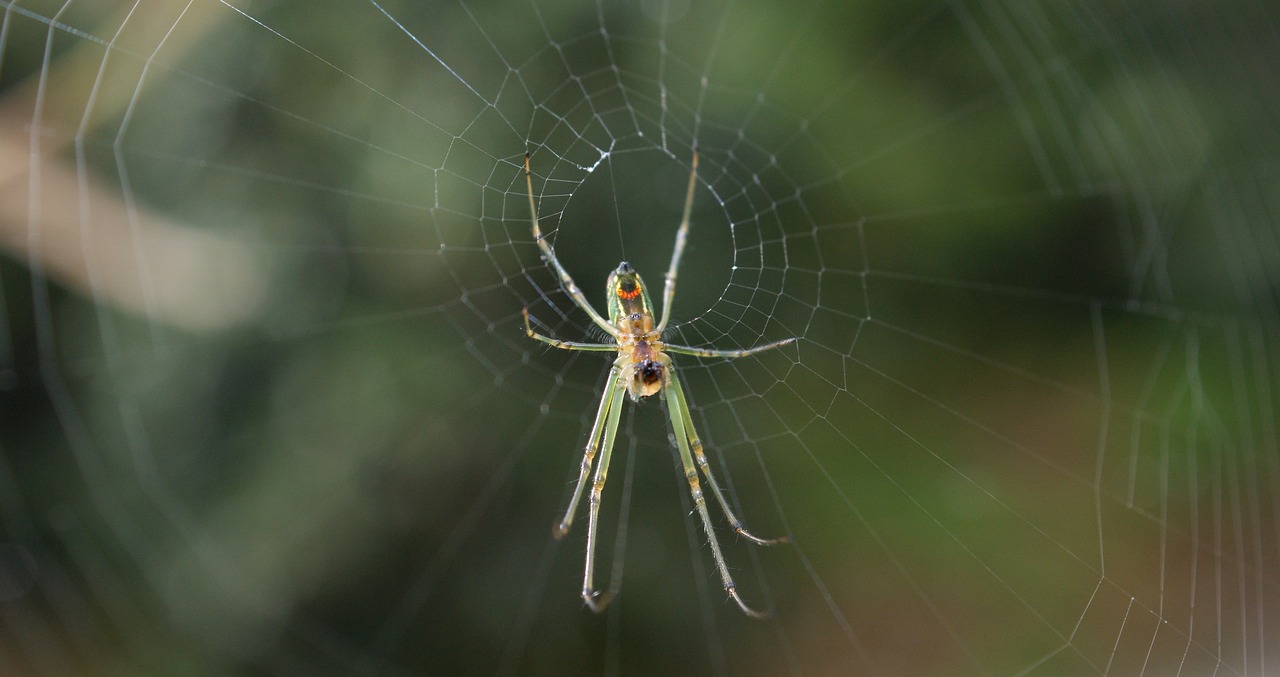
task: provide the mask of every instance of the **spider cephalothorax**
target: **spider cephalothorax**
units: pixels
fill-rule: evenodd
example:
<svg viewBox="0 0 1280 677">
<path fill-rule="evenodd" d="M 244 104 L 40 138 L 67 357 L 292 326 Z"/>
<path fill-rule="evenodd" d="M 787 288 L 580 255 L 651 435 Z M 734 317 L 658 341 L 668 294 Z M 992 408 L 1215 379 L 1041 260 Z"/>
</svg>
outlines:
<svg viewBox="0 0 1280 677">
<path fill-rule="evenodd" d="M 746 614 L 757 617 L 764 616 L 748 607 L 738 595 L 711 524 L 699 479 L 699 469 L 735 532 L 760 545 L 784 542 L 787 538 L 761 539 L 747 532 L 735 516 L 714 477 L 693 423 L 686 398 L 669 353 L 706 357 L 738 358 L 788 344 L 796 339 L 788 339 L 745 350 L 714 350 L 667 344 L 662 339 L 673 300 L 678 267 L 686 242 L 697 169 L 697 156 L 695 152 L 683 214 L 665 281 L 661 319 L 655 325 L 653 307 L 642 279 L 632 266 L 624 260 L 610 275 L 606 283 L 608 321 L 592 307 L 557 258 L 539 229 L 528 156 L 524 160 L 534 238 L 549 264 L 554 268 L 567 295 L 602 329 L 614 339 L 614 343 L 582 343 L 557 340 L 534 332 L 527 309 L 523 311 L 527 336 L 564 350 L 617 351 L 585 450 L 578 481 L 566 513 L 553 530 L 558 539 L 568 531 L 594 464 L 595 472 L 589 499 L 590 510 L 582 597 L 594 611 L 602 611 L 612 595 L 594 587 L 594 558 L 600 500 L 619 423 L 624 391 L 635 401 L 660 393 L 665 401 L 683 469 L 725 590 Z M 601 457 L 597 465 L 594 460 L 598 451 Z"/>
</svg>

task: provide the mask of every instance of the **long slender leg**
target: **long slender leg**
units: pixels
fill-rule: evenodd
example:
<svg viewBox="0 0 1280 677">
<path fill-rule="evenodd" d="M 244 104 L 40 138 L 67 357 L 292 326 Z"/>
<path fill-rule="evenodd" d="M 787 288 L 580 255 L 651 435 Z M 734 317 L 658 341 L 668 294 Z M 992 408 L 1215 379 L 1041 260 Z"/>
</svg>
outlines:
<svg viewBox="0 0 1280 677">
<path fill-rule="evenodd" d="M 594 587 L 594 563 L 597 541 L 598 513 L 624 400 L 625 383 L 619 377 L 613 387 L 613 399 L 605 429 L 600 461 L 596 468 L 593 486 L 589 498 L 590 507 L 587 542 L 587 548 L 582 595 L 583 599 L 594 612 L 601 613 L 611 600 L 613 594 L 608 591 L 601 592 Z"/>
<path fill-rule="evenodd" d="M 599 448 L 601 438 L 611 411 L 621 407 L 618 378 L 620 367 L 616 365 L 610 371 L 595 420 L 585 448 L 578 480 L 569 505 L 563 518 L 553 529 L 553 535 L 557 540 L 563 537 L 570 529 L 580 499 L 590 473 L 595 456 Z"/>
<path fill-rule="evenodd" d="M 617 336 L 617 329 L 608 322 L 589 304 L 581 291 L 561 264 L 540 230 L 538 221 L 529 165 L 530 155 L 526 152 L 524 165 L 532 223 L 532 230 L 534 238 L 548 262 L 552 264 L 558 275 L 562 286 L 578 306 L 588 314 L 593 321 L 611 336 Z"/>
<path fill-rule="evenodd" d="M 661 318 L 656 330 L 660 334 L 666 328 L 674 298 L 676 281 L 679 263 L 686 245 L 696 181 L 698 161 L 698 154 L 695 148 L 692 160 L 692 167 L 689 178 L 686 198 L 681 222 L 677 231 L 671 262 L 665 280 L 662 313 Z"/>
<path fill-rule="evenodd" d="M 738 594 L 735 584 L 729 572 L 710 520 L 698 477 L 698 473 L 688 442 L 688 435 L 685 429 L 685 421 L 689 418 L 685 409 L 685 402 L 678 380 L 670 378 L 663 390 L 683 469 L 688 482 L 693 500 L 712 550 L 714 560 L 724 588 L 727 593 L 747 615 L 757 618 L 766 618 L 767 614 L 756 611 L 747 606 Z M 668 374 L 672 372 L 670 361 L 666 360 Z"/>
<path fill-rule="evenodd" d="M 618 349 L 617 344 L 607 344 L 572 342 L 551 338 L 534 331 L 531 325 L 528 309 L 524 307 L 522 311 L 527 336 L 547 344 L 555 348 L 579 351 L 595 351 L 599 352 L 614 351 Z"/>
<path fill-rule="evenodd" d="M 725 515 L 735 532 L 759 545 L 773 545 L 788 542 L 789 538 L 785 536 L 771 539 L 764 539 L 756 536 L 747 531 L 730 507 L 713 474 L 701 442 L 694 427 L 683 389 L 674 370 L 669 370 L 672 383 L 671 392 L 678 401 L 678 408 L 681 413 L 685 432 L 695 460 Z"/>
<path fill-rule="evenodd" d="M 758 353 L 790 344 L 796 342 L 797 338 L 793 337 L 771 343 L 740 350 L 726 350 L 706 349 L 663 343 L 663 350 L 673 353 L 702 357 L 738 358 Z"/>
</svg>

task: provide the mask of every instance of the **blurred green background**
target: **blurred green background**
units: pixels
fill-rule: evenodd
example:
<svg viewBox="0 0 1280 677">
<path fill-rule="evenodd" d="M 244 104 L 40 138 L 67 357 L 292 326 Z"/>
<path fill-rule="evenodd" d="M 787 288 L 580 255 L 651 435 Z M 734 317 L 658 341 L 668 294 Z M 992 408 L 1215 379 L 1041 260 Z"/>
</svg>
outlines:
<svg viewBox="0 0 1280 677">
<path fill-rule="evenodd" d="M 0 48 L 0 656 L 0 674 L 1268 674 L 1280 658 L 1280 468 L 1277 429 L 1280 266 L 1276 9 L 1259 0 L 1207 6 L 1108 2 L 702 3 L 680 2 L 150 2 L 5 2 Z M 568 341 L 601 339 L 541 259 L 530 230 L 522 157 L 531 152 L 537 208 L 558 256 L 599 309 L 604 276 L 625 258 L 660 288 L 695 146 L 701 155 L 692 230 L 673 313 L 672 342 L 736 349 L 796 335 L 798 344 L 738 361 L 678 359 L 699 430 L 740 516 L 757 535 L 792 535 L 793 544 L 755 549 L 714 517 L 741 595 L 772 617 L 750 621 L 725 600 L 669 441 L 660 401 L 626 407 L 603 504 L 598 577 L 619 592 L 606 614 L 590 614 L 579 600 L 586 515 L 561 543 L 550 535 L 567 502 L 609 363 L 605 354 L 554 352 L 522 335 L 524 306 L 545 332 Z"/>
</svg>

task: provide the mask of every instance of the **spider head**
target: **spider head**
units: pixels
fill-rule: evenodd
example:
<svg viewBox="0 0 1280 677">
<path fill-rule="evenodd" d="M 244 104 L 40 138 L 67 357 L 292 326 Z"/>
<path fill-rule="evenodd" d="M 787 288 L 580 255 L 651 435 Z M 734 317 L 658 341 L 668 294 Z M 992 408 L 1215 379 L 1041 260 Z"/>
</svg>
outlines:
<svg viewBox="0 0 1280 677">
<path fill-rule="evenodd" d="M 624 261 L 609 275 L 606 287 L 610 323 L 618 327 L 623 320 L 629 321 L 633 330 L 648 331 L 644 324 L 652 324 L 653 310 L 646 288 L 640 276 L 630 264 Z"/>
</svg>

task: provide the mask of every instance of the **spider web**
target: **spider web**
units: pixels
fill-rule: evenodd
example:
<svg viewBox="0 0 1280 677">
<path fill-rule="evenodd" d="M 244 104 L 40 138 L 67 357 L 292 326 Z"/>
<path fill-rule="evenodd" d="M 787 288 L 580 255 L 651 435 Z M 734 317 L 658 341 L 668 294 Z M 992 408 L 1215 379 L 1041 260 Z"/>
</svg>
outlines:
<svg viewBox="0 0 1280 677">
<path fill-rule="evenodd" d="M 1202 8 L 1154 3 L 948 1 L 760 7 L 734 2 L 547 3 L 150 1 L 109 2 L 4 1 L 0 43 L 0 245 L 0 670 L 5 674 L 135 673 L 400 674 L 1271 674 L 1280 662 L 1280 437 L 1277 433 L 1280 282 L 1277 16 L 1261 0 Z M 798 343 L 735 361 L 677 357 L 698 429 L 736 512 L 756 535 L 791 535 L 791 544 L 760 549 L 736 537 L 710 505 L 740 594 L 772 616 L 755 622 L 726 602 L 655 398 L 626 408 L 604 497 L 597 580 L 619 593 L 602 616 L 580 603 L 586 517 L 560 542 L 550 537 L 570 495 L 608 367 L 605 354 L 554 351 L 523 336 L 522 307 L 544 333 L 573 342 L 605 338 L 565 293 L 531 237 L 523 167 L 528 151 L 543 232 L 597 309 L 605 275 L 625 259 L 661 288 L 695 147 L 700 159 L 691 230 L 672 316 L 671 341 L 728 350 L 798 336 Z"/>
</svg>

